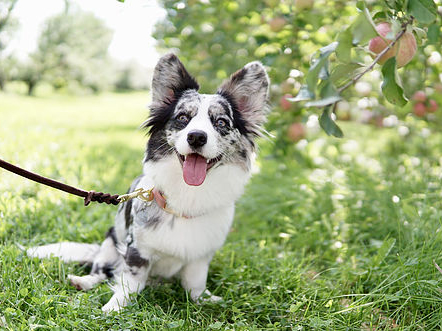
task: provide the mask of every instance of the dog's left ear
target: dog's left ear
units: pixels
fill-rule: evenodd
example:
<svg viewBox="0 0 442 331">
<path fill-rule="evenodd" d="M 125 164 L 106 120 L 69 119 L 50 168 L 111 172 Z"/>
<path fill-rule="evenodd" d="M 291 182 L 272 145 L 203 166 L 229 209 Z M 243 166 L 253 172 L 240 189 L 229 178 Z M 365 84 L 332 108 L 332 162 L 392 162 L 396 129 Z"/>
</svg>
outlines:
<svg viewBox="0 0 442 331">
<path fill-rule="evenodd" d="M 195 79 L 190 75 L 176 55 L 170 53 L 160 58 L 155 68 L 152 83 L 152 107 L 160 107 L 165 104 L 169 104 L 177 99 L 183 91 L 190 89 L 198 90 L 199 86 Z"/>
<path fill-rule="evenodd" d="M 267 107 L 269 95 L 269 78 L 263 66 L 260 62 L 256 61 L 246 64 L 243 68 L 232 74 L 230 78 L 221 85 L 217 93 L 227 98 L 233 105 L 240 114 L 242 118 L 245 122 L 247 131 L 257 136 L 261 134 L 261 128 L 266 120 Z"/>
</svg>

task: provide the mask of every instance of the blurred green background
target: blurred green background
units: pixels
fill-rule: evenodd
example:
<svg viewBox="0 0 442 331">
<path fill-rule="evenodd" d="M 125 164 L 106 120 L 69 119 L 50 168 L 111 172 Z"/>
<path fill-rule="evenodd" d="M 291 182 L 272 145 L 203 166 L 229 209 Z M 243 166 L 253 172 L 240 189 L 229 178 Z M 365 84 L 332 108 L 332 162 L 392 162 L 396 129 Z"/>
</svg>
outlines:
<svg viewBox="0 0 442 331">
<path fill-rule="evenodd" d="M 380 88 L 382 77 L 379 64 L 342 95 L 346 99 L 338 103 L 335 116 L 345 135 L 342 139 L 331 137 L 321 130 L 318 119 L 322 110 L 285 100 L 296 95 L 304 83 L 316 51 L 338 39 L 359 14 L 357 1 L 217 1 L 201 0 L 149 2 L 103 0 L 96 3 L 97 9 L 89 13 L 82 1 L 59 1 L 59 12 L 44 18 L 37 33 L 35 48 L 23 55 L 13 47 L 25 22 L 20 1 L 0 0 L 0 157 L 35 172 L 81 188 L 123 194 L 134 177 L 140 174 L 146 136 L 139 128 L 148 115 L 149 89 L 152 65 L 116 58 L 112 48 L 119 32 L 106 20 L 115 5 L 117 18 L 127 11 L 137 23 L 132 4 L 146 21 L 144 10 L 161 13 L 153 30 L 157 45 L 149 51 L 151 63 L 162 53 L 174 51 L 202 86 L 202 92 L 213 92 L 226 77 L 251 60 L 261 60 L 271 76 L 271 112 L 267 128 L 271 136 L 259 140 L 260 152 L 253 177 L 237 207 L 234 225 L 225 245 L 214 257 L 209 274 L 208 287 L 225 300 L 220 304 L 193 305 L 176 280 L 145 290 L 120 314 L 103 315 L 100 309 L 112 294 L 104 284 L 88 292 L 78 292 L 65 281 L 67 273 L 84 274 L 87 268 L 53 259 L 42 261 L 25 257 L 16 244 L 28 246 L 61 241 L 99 242 L 112 223 L 116 207 L 97 204 L 84 208 L 81 199 L 35 184 L 0 169 L 0 328 L 9 330 L 46 329 L 119 329 L 248 330 L 279 329 L 312 330 L 429 330 L 442 328 L 442 275 L 435 266 L 442 264 L 441 212 L 442 134 L 440 130 L 442 97 L 441 73 L 440 1 L 434 1 L 439 11 L 431 25 L 414 21 L 415 34 L 419 46 L 413 60 L 397 72 L 409 102 L 402 108 L 386 102 Z M 399 20 L 408 13 L 398 11 L 405 1 L 366 1 L 366 9 L 377 23 L 390 17 Z M 367 66 L 373 61 L 366 44 L 352 47 L 351 56 L 356 68 Z M 355 72 L 337 72 L 340 61 L 333 53 L 328 70 L 340 86 L 350 79 Z M 137 37 L 141 26 L 122 20 L 120 26 L 134 28 L 123 36 L 142 46 L 148 39 Z M 415 91 L 423 91 L 424 101 L 415 100 Z M 416 105 L 423 101 L 426 110 L 416 113 Z M 430 111 L 430 100 L 435 100 L 438 109 Z"/>
</svg>

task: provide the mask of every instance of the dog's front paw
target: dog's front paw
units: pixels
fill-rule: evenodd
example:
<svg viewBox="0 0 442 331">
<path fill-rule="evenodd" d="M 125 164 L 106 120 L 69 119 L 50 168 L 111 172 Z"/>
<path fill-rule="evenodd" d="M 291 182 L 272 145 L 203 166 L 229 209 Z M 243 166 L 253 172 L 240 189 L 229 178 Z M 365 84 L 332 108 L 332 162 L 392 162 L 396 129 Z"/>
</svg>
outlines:
<svg viewBox="0 0 442 331">
<path fill-rule="evenodd" d="M 219 302 L 223 300 L 223 298 L 218 296 L 212 295 L 211 296 L 207 298 L 203 298 L 204 302 L 209 302 L 214 303 Z"/>
<path fill-rule="evenodd" d="M 109 302 L 102 307 L 102 311 L 106 313 L 113 312 L 113 311 L 117 312 L 121 310 L 123 308 L 116 302 L 112 302 L 112 300 L 109 301 Z"/>
<path fill-rule="evenodd" d="M 68 276 L 68 280 L 69 280 L 71 285 L 73 286 L 78 290 L 82 290 L 86 291 L 91 289 L 92 288 L 92 284 L 91 284 L 82 277 L 69 274 Z"/>
<path fill-rule="evenodd" d="M 108 303 L 107 303 L 102 307 L 102 311 L 106 313 L 112 312 L 113 311 L 117 312 L 119 311 L 127 305 L 128 301 L 126 297 L 120 296 L 114 294 L 111 298 Z"/>
<path fill-rule="evenodd" d="M 206 290 L 197 298 L 196 303 L 200 304 L 207 303 L 214 303 L 219 302 L 223 300 L 223 298 L 218 296 L 212 295 L 210 291 L 208 290 Z"/>
</svg>

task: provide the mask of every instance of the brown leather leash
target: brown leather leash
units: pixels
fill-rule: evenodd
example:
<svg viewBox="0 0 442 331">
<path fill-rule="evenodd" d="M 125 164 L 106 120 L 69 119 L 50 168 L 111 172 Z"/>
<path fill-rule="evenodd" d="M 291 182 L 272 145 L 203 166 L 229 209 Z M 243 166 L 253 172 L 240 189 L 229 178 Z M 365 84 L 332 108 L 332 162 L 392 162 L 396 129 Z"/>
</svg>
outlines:
<svg viewBox="0 0 442 331">
<path fill-rule="evenodd" d="M 29 179 L 44 185 L 46 185 L 77 196 L 84 198 L 84 205 L 87 206 L 90 202 L 94 202 L 110 204 L 116 205 L 120 203 L 119 195 L 111 195 L 107 193 L 91 191 L 86 191 L 54 180 L 34 173 L 13 165 L 1 159 L 0 160 L 0 167 L 5 169 L 18 175 Z"/>
</svg>

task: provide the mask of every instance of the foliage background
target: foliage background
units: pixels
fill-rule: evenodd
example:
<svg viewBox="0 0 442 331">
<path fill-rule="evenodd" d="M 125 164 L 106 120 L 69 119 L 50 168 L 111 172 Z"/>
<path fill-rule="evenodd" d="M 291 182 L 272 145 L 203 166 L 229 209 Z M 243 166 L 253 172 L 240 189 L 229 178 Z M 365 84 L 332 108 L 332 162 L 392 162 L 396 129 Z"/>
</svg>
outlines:
<svg viewBox="0 0 442 331">
<path fill-rule="evenodd" d="M 274 110 L 269 126 L 270 131 L 277 136 L 279 145 L 283 151 L 291 145 L 286 136 L 289 125 L 294 122 L 307 122 L 308 116 L 313 113 L 320 114 L 318 110 L 307 109 L 303 104 L 296 104 L 285 110 L 279 105 L 283 95 L 296 95 L 305 81 L 305 75 L 310 68 L 313 55 L 321 48 L 339 39 L 340 35 L 356 20 L 360 11 L 357 6 L 361 7 L 358 1 L 330 1 L 326 0 L 306 1 L 217 1 L 213 2 L 199 1 L 162 1 L 168 13 L 166 20 L 158 25 L 155 35 L 161 47 L 177 52 L 203 87 L 203 91 L 214 91 L 220 82 L 247 62 L 258 59 L 266 65 L 273 85 L 271 92 Z M 434 95 L 440 105 L 442 61 L 440 57 L 441 41 L 441 13 L 433 24 L 438 37 L 428 38 L 418 37 L 418 51 L 411 63 L 399 71 L 407 97 L 411 98 L 415 91 L 428 88 L 428 95 Z M 382 119 L 392 114 L 402 119 L 411 112 L 411 104 L 405 107 L 396 107 L 385 100 L 380 89 L 381 76 L 379 64 L 374 71 L 364 76 L 363 80 L 371 87 L 369 93 L 351 89 L 345 92 L 344 97 L 351 102 L 344 105 L 344 114 L 337 114 L 344 119 L 350 118 L 376 124 L 382 123 Z M 357 72 L 358 65 L 366 66 L 373 61 L 367 49 L 367 39 L 363 45 L 352 48 L 352 62 L 356 66 L 350 71 L 338 71 L 339 60 L 332 54 L 329 68 L 334 82 L 341 86 Z M 404 8 L 406 1 L 366 1 L 364 4 L 377 23 L 386 20 L 386 15 L 390 16 L 397 15 L 396 20 L 407 14 L 392 8 Z M 414 26 L 427 30 L 429 24 L 422 24 L 414 20 Z M 439 121 L 435 117 L 430 116 L 430 120 Z M 311 3 L 312 7 L 304 6 L 305 3 Z"/>
<path fill-rule="evenodd" d="M 168 11 L 167 19 L 158 26 L 156 35 L 163 51 L 175 51 L 201 84 L 203 92 L 212 92 L 223 79 L 249 61 L 259 59 L 268 67 L 271 78 L 272 112 L 268 128 L 275 138 L 260 141 L 261 152 L 254 177 L 238 204 L 234 225 L 225 245 L 215 256 L 210 268 L 208 288 L 225 299 L 222 303 L 199 306 L 192 303 L 177 281 L 146 289 L 120 314 L 103 315 L 100 308 L 111 296 L 111 290 L 104 284 L 88 292 L 78 292 L 65 281 L 67 273 L 86 274 L 87 268 L 53 259 L 46 260 L 28 259 L 16 244 L 28 246 L 60 241 L 99 242 L 112 222 L 116 207 L 96 205 L 83 208 L 81 200 L 38 185 L 8 173 L 0 172 L 0 328 L 10 330 L 47 329 L 189 329 L 253 330 L 272 329 L 321 330 L 436 330 L 442 328 L 442 276 L 434 264 L 442 265 L 441 211 L 442 135 L 440 131 L 441 111 L 420 117 L 411 114 L 413 101 L 404 107 L 395 107 L 384 100 L 379 87 L 381 77 L 378 66 L 363 78 L 370 88 L 352 88 L 346 91 L 348 117 L 337 112 L 338 122 L 345 134 L 343 140 L 328 136 L 318 126 L 318 110 L 307 109 L 303 103 L 282 107 L 281 98 L 284 94 L 296 95 L 310 67 L 313 54 L 320 48 L 333 42 L 356 19 L 358 2 L 315 0 L 312 8 L 299 9 L 299 1 L 188 1 L 163 1 Z M 0 156 L 26 168 L 73 185 L 116 193 L 124 192 L 132 179 L 140 173 L 145 135 L 137 129 L 146 117 L 147 93 L 73 94 L 39 85 L 32 97 L 8 80 L 9 88 L 0 93 Z M 414 60 L 399 72 L 408 98 L 419 88 L 442 104 L 440 92 L 440 38 L 430 42 L 424 37 Z M 365 1 L 371 14 L 388 11 L 388 5 L 404 5 L 402 1 Z M 367 66 L 372 60 L 364 45 L 351 50 L 354 60 Z M 292 123 L 304 124 L 307 132 L 295 141 L 288 138 L 287 131 Z M 54 71 L 70 84 L 77 80 L 70 71 L 57 66 Z M 335 72 L 338 59 L 330 55 L 330 72 Z M 74 24 L 67 28 L 68 34 L 77 35 L 79 27 Z M 56 76 L 48 72 L 43 79 L 48 83 Z M 0 54 L 0 71 L 6 63 Z M 439 34 L 441 18 L 436 21 Z M 70 63 L 76 69 L 84 66 Z"/>
</svg>

